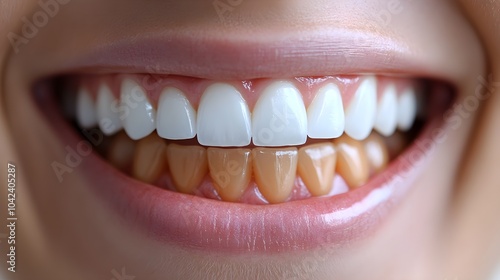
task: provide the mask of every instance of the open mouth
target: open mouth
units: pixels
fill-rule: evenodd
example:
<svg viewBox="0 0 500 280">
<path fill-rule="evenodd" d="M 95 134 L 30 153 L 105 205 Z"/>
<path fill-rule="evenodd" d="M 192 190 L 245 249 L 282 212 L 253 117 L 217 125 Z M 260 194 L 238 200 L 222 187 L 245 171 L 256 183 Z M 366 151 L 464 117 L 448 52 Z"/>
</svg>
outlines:
<svg viewBox="0 0 500 280">
<path fill-rule="evenodd" d="M 104 187 L 99 189 L 126 218 L 143 226 L 158 239 L 182 244 L 187 247 L 228 251 L 282 251 L 309 248 L 328 243 L 344 243 L 375 227 L 406 190 L 417 172 L 419 163 L 431 150 L 432 129 L 441 125 L 441 117 L 455 95 L 447 84 L 437 80 L 376 75 L 352 75 L 235 81 L 218 81 L 170 75 L 144 74 L 69 74 L 50 79 L 39 102 L 62 136 L 77 147 L 85 138 L 96 148 L 88 168 L 91 175 L 100 174 Z"/>
</svg>

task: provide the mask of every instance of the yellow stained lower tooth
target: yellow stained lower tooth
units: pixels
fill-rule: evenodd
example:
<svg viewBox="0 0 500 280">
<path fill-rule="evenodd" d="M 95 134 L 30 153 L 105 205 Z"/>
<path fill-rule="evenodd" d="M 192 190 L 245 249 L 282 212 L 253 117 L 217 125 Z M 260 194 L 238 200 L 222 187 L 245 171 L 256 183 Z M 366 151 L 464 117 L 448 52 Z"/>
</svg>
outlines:
<svg viewBox="0 0 500 280">
<path fill-rule="evenodd" d="M 249 149 L 232 149 L 210 148 L 207 151 L 210 174 L 215 188 L 221 198 L 226 201 L 235 202 L 239 200 L 249 184 L 252 175 L 251 152 Z"/>
<path fill-rule="evenodd" d="M 345 180 L 349 187 L 356 188 L 367 182 L 369 175 L 370 168 L 367 156 L 366 156 L 362 142 L 354 140 L 344 134 L 343 136 L 334 140 L 334 144 L 337 150 L 337 156 L 338 154 L 336 172 Z"/>
<path fill-rule="evenodd" d="M 328 194 L 332 190 L 337 157 L 336 149 L 332 143 L 321 143 L 307 146 L 299 149 L 298 158 L 298 172 L 310 192 L 314 196 L 320 196 Z"/>
<path fill-rule="evenodd" d="M 206 149 L 200 146 L 183 146 L 175 144 L 170 144 L 167 148 L 167 159 L 170 169 L 170 173 L 174 184 L 177 191 L 184 193 L 192 194 L 196 188 L 200 185 L 204 177 L 208 171 L 207 154 Z"/>
<path fill-rule="evenodd" d="M 123 131 L 112 138 L 106 157 L 112 165 L 119 169 L 119 170 L 126 171 L 130 169 L 134 156 L 135 145 L 135 141 L 131 140 Z"/>
<path fill-rule="evenodd" d="M 365 152 L 369 161 L 370 167 L 372 173 L 379 173 L 385 169 L 389 160 L 389 156 L 386 145 L 383 140 L 381 136 L 376 133 L 372 133 L 368 138 L 363 141 L 363 143 L 365 148 Z"/>
<path fill-rule="evenodd" d="M 253 164 L 255 179 L 259 190 L 269 203 L 278 203 L 286 201 L 290 195 L 293 188 L 296 175 L 298 156 L 298 152 L 296 148 L 256 148 L 252 150 L 253 160 Z"/>
<path fill-rule="evenodd" d="M 167 166 L 165 158 L 165 153 L 167 146 L 164 140 L 155 134 L 152 134 L 138 141 L 134 156 L 134 161 L 132 171 L 134 177 L 146 183 L 152 183 L 158 179 L 163 172 L 166 172 Z"/>
</svg>

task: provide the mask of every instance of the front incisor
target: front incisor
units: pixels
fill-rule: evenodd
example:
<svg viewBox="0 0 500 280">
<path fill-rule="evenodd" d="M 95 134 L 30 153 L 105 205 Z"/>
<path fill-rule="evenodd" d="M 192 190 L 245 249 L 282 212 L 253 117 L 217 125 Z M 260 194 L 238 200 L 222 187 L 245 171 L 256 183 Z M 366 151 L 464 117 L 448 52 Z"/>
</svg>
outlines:
<svg viewBox="0 0 500 280">
<path fill-rule="evenodd" d="M 336 170 L 339 175 L 343 178 L 350 188 L 357 188 L 364 184 L 368 181 L 370 170 L 369 162 L 364 150 L 364 147 L 361 141 L 357 141 L 345 135 L 344 135 L 334 140 L 334 144 L 337 150 L 337 163 Z"/>
<path fill-rule="evenodd" d="M 215 188 L 221 198 L 225 201 L 235 202 L 239 201 L 250 182 L 252 174 L 251 153 L 250 149 L 234 149 L 208 148 L 207 152 L 208 156 L 209 171 Z"/>
<path fill-rule="evenodd" d="M 337 158 L 337 153 L 333 143 L 321 143 L 307 146 L 299 149 L 298 172 L 310 193 L 314 196 L 320 196 L 329 194 L 333 186 L 333 181 L 335 174 L 335 170 Z"/>
<path fill-rule="evenodd" d="M 296 148 L 255 148 L 252 151 L 255 180 L 259 190 L 266 200 L 270 203 L 278 203 L 285 202 L 289 197 L 293 188 L 296 175 L 298 158 L 298 152 Z"/>
<path fill-rule="evenodd" d="M 194 193 L 195 189 L 200 185 L 208 171 L 207 153 L 205 148 L 198 146 L 185 146 L 174 144 L 170 144 L 167 148 L 167 160 L 174 185 L 177 191 L 184 193 L 190 194 Z"/>
<path fill-rule="evenodd" d="M 135 178 L 147 183 L 152 183 L 156 181 L 167 168 L 167 164 L 164 156 L 167 146 L 166 142 L 155 134 L 152 134 L 138 141 L 135 151 L 132 171 Z"/>
</svg>

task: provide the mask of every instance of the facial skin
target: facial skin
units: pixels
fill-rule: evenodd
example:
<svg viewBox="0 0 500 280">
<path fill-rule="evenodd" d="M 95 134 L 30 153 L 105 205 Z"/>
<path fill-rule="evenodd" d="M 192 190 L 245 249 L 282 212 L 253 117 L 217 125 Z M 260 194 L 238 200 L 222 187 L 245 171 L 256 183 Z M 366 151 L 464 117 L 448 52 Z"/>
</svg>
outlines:
<svg viewBox="0 0 500 280">
<path fill-rule="evenodd" d="M 134 1 L 73 1 L 67 4 L 26 44 L 19 45 L 19 53 L 15 54 L 9 40 L 3 40 L 0 46 L 1 75 L 0 156 L 3 166 L 15 161 L 18 174 L 18 272 L 7 274 L 8 279 L 32 279 L 43 274 L 48 279 L 110 279 L 124 268 L 128 274 L 141 279 L 256 279 L 331 279 L 332 275 L 337 279 L 484 279 L 498 260 L 500 253 L 500 223 L 496 214 L 500 211 L 498 182 L 500 177 L 495 166 L 500 153 L 496 143 L 500 136 L 500 40 L 497 35 L 500 18 L 500 3 L 477 3 L 473 1 L 400 1 L 402 10 L 381 21 L 376 11 L 392 10 L 385 1 L 306 1 L 244 1 L 220 19 L 211 1 L 164 1 L 145 4 Z M 173 30 L 181 34 L 195 34 L 212 38 L 225 34 L 237 43 L 249 38 L 264 41 L 287 34 L 307 33 L 338 27 L 387 37 L 398 42 L 427 65 L 430 69 L 391 69 L 390 72 L 412 75 L 438 75 L 456 85 L 461 100 L 472 95 L 480 84 L 477 77 L 485 77 L 491 83 L 483 89 L 493 92 L 478 110 L 470 112 L 455 129 L 448 128 L 445 142 L 438 144 L 404 202 L 398 206 L 381 227 L 371 235 L 346 246 L 325 246 L 317 250 L 284 254 L 249 254 L 230 255 L 204 251 L 194 251 L 155 241 L 124 222 L 91 191 L 85 170 L 77 168 L 60 183 L 54 175 L 50 163 L 55 160 L 64 161 L 66 143 L 60 140 L 34 107 L 30 86 L 36 79 L 69 68 L 75 58 L 81 58 L 93 49 L 135 36 L 140 40 L 160 38 Z M 2 1 L 0 33 L 4 39 L 10 31 L 20 34 L 21 18 L 40 10 L 38 2 L 29 0 L 22 3 Z M 353 52 L 353 66 L 347 63 L 320 70 L 332 72 L 315 74 L 336 74 L 363 69 L 367 71 L 384 73 L 390 70 L 375 66 L 364 66 Z M 188 66 L 182 70 L 210 77 L 210 68 L 200 69 Z M 289 76 L 314 74 L 312 69 L 292 69 Z M 282 73 L 268 66 L 268 77 L 283 77 Z M 85 71 L 118 71 L 94 66 Z M 2 200 L 6 202 L 6 188 L 1 188 Z M 216 71 L 214 77 L 226 78 Z M 130 66 L 122 71 L 135 72 Z M 2 239 L 2 255 L 6 248 Z"/>
</svg>

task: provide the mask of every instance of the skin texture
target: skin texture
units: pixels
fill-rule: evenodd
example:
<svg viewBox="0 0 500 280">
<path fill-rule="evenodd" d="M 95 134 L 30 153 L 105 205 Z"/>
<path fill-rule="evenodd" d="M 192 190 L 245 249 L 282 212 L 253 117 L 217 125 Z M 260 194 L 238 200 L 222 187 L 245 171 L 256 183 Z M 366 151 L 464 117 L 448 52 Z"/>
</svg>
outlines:
<svg viewBox="0 0 500 280">
<path fill-rule="evenodd" d="M 18 204 L 18 273 L 6 275 L 11 279 L 34 279 L 35 275 L 50 279 L 112 279 L 114 270 L 125 268 L 127 273 L 141 279 L 256 279 L 331 279 L 332 275 L 340 279 L 485 279 L 500 258 L 500 221 L 497 214 L 500 210 L 498 183 L 500 179 L 496 162 L 500 155 L 497 143 L 500 136 L 500 38 L 494 35 L 500 32 L 500 3 L 493 1 L 403 1 L 403 12 L 392 15 L 387 25 L 373 25 L 375 12 L 388 5 L 383 1 L 347 1 L 334 4 L 329 1 L 284 1 L 244 1 L 220 21 L 210 1 L 165 1 L 142 5 L 135 1 L 117 2 L 82 1 L 72 0 L 27 44 L 21 46 L 19 54 L 14 54 L 8 39 L 0 42 L 0 151 L 1 167 L 11 160 L 17 164 Z M 449 80 L 456 84 L 462 98 L 473 95 L 479 84 L 478 77 L 489 77 L 491 95 L 478 109 L 461 118 L 460 125 L 447 131 L 446 141 L 437 145 L 433 156 L 423 169 L 422 174 L 405 201 L 372 236 L 341 248 L 324 247 L 316 251 L 281 255 L 223 255 L 207 252 L 193 252 L 153 241 L 124 223 L 88 189 L 85 170 L 77 169 L 60 184 L 49 165 L 54 160 L 65 161 L 64 145 L 39 116 L 31 102 L 29 82 L 64 66 L 65 61 L 98 43 L 105 45 L 133 34 L 139 38 L 147 38 L 152 34 L 161 34 L 170 28 L 187 32 L 196 30 L 206 37 L 225 31 L 238 38 L 246 31 L 266 39 L 276 33 L 321 29 L 326 26 L 341 26 L 397 38 L 409 46 L 415 54 L 426 51 L 425 58 Z M 38 10 L 37 1 L 14 2 L 2 0 L 0 4 L 0 38 L 6 38 L 9 32 L 19 30 L 22 16 L 30 16 Z M 0 188 L 1 202 L 6 201 L 6 188 Z M 20 104 L 26 104 L 25 110 L 11 110 Z M 344 12 L 353 7 L 361 7 L 358 12 Z M 5 182 L 6 171 L 0 171 L 1 182 Z M 0 220 L 5 221 L 5 211 L 1 211 Z M 2 239 L 2 255 L 6 248 Z"/>
</svg>

